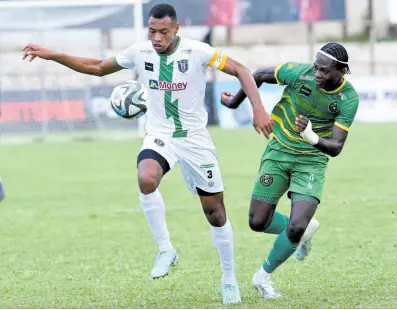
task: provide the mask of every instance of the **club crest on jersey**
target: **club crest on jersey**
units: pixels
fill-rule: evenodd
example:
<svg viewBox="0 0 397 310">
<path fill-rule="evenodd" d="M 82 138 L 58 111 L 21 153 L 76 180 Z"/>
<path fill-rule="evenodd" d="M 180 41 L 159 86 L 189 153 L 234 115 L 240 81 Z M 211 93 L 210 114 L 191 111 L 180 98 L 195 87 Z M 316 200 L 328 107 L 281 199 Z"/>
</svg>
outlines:
<svg viewBox="0 0 397 310">
<path fill-rule="evenodd" d="M 328 109 L 331 113 L 335 113 L 334 114 L 338 112 L 338 102 L 336 101 L 334 101 L 330 103 L 328 107 Z"/>
<path fill-rule="evenodd" d="M 188 60 L 186 59 L 182 59 L 184 60 L 177 61 L 178 66 L 178 70 L 182 73 L 186 73 L 187 72 L 189 67 L 188 64 Z"/>
</svg>

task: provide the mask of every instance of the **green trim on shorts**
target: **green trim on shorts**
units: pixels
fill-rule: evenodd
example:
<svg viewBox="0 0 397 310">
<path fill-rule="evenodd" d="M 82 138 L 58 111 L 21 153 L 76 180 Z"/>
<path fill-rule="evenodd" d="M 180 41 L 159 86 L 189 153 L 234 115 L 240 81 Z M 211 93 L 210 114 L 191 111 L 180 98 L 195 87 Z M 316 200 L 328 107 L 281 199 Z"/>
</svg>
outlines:
<svg viewBox="0 0 397 310">
<path fill-rule="evenodd" d="M 262 196 L 253 194 L 251 197 L 252 199 L 260 201 L 266 203 L 277 205 L 279 200 L 280 199 L 276 197 Z"/>
<path fill-rule="evenodd" d="M 297 193 L 291 193 L 291 202 L 294 203 L 299 201 L 310 202 L 317 205 L 321 202 L 315 197 L 311 196 Z"/>
</svg>

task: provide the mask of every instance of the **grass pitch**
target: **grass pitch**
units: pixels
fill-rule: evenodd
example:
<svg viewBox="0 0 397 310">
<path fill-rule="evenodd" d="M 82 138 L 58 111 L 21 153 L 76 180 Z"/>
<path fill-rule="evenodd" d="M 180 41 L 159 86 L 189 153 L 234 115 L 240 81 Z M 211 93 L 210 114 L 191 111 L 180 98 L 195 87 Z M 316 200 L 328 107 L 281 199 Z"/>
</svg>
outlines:
<svg viewBox="0 0 397 310">
<path fill-rule="evenodd" d="M 157 249 L 139 205 L 136 175 L 136 157 L 141 141 L 119 142 L 99 142 L 49 143 L 0 147 L 0 174 L 5 182 L 7 198 L 0 205 L 0 308 L 222 308 L 220 289 L 221 275 L 217 253 L 212 243 L 210 230 L 197 198 L 189 193 L 178 167 L 167 175 L 160 186 L 167 207 L 167 218 L 172 240 L 179 253 L 180 262 L 166 278 L 153 281 L 148 278 Z M 243 303 L 232 308 L 397 308 L 396 280 L 397 276 L 397 164 L 396 125 L 369 125 L 355 124 L 352 129 L 344 151 L 339 157 L 330 160 L 323 200 L 315 217 L 322 223 L 314 239 L 313 249 L 308 259 L 298 263 L 293 256 L 274 273 L 273 279 L 283 298 L 275 301 L 263 301 L 250 283 L 253 274 L 261 264 L 272 246 L 275 237 L 250 231 L 248 224 L 248 209 L 251 191 L 261 155 L 267 142 L 252 129 L 230 130 L 212 130 L 224 178 L 226 208 L 235 233 L 236 267 Z M 289 213 L 289 201 L 283 197 L 278 209 Z"/>
</svg>

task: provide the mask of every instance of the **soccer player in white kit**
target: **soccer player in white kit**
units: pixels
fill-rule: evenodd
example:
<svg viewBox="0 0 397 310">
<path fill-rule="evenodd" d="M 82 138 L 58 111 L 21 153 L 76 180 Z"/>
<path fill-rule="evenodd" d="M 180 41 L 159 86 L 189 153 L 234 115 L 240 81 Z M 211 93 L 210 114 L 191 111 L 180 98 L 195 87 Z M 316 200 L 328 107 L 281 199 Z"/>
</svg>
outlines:
<svg viewBox="0 0 397 310">
<path fill-rule="evenodd" d="M 100 60 L 78 57 L 57 53 L 32 44 L 25 45 L 23 58 L 30 57 L 30 61 L 37 57 L 57 62 L 81 73 L 102 76 L 124 69 L 132 69 L 138 73 L 140 82 L 148 89 L 149 100 L 147 116 L 146 133 L 141 150 L 138 156 L 138 177 L 141 205 L 159 249 L 151 275 L 152 279 L 167 276 L 171 265 L 177 262 L 177 253 L 171 242 L 165 218 L 165 206 L 158 187 L 162 177 L 180 162 L 186 183 L 193 194 L 198 194 L 205 214 L 211 226 L 213 240 L 219 255 L 222 271 L 221 289 L 224 304 L 237 303 L 241 301 L 239 289 L 235 275 L 233 245 L 233 233 L 231 225 L 227 218 L 223 200 L 223 183 L 214 145 L 206 128 L 208 116 L 204 106 L 207 67 L 212 67 L 238 78 L 252 105 L 254 114 L 253 125 L 258 133 L 262 132 L 267 138 L 272 131 L 272 120 L 263 107 L 256 84 L 249 70 L 244 66 L 207 44 L 178 36 L 179 25 L 174 7 L 168 4 L 160 4 L 153 7 L 149 14 L 149 41 L 130 46 L 115 57 L 104 60 Z"/>
</svg>

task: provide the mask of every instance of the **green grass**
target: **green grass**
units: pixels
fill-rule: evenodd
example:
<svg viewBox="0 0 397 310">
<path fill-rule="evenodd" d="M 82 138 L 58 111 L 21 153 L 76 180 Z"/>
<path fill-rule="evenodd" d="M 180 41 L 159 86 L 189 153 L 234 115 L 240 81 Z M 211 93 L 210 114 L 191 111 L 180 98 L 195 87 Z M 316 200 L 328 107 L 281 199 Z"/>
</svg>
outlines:
<svg viewBox="0 0 397 310">
<path fill-rule="evenodd" d="M 153 281 L 148 278 L 157 249 L 139 205 L 136 175 L 136 157 L 141 141 L 125 142 L 100 141 L 57 144 L 47 143 L 17 146 L 2 146 L 0 153 L 0 174 L 6 182 L 7 198 L 0 206 L 0 308 L 222 308 L 220 289 L 221 275 L 217 253 L 212 244 L 210 230 L 197 198 L 188 191 L 178 168 L 165 177 L 160 188 L 167 206 L 167 217 L 173 243 L 179 251 L 180 263 L 167 278 Z M 394 134 L 397 130 L 397 125 L 366 125 L 357 124 L 353 128 L 342 156 L 330 160 L 323 201 L 316 215 L 322 226 L 315 237 L 312 254 L 305 262 L 298 262 L 292 257 L 276 271 L 273 278 L 284 298 L 274 301 L 263 301 L 250 283 L 252 275 L 262 263 L 273 243 L 274 237 L 250 231 L 248 224 L 248 210 L 250 194 L 261 154 L 267 142 L 251 129 L 229 131 L 212 130 L 224 176 L 226 207 L 235 232 L 235 248 L 237 273 L 243 300 L 239 308 L 397 308 L 397 247 L 396 140 Z M 284 197 L 278 209 L 289 213 L 289 202 Z"/>
</svg>

